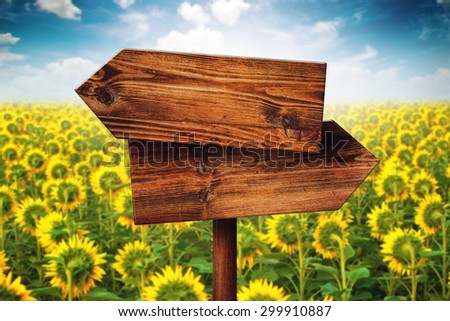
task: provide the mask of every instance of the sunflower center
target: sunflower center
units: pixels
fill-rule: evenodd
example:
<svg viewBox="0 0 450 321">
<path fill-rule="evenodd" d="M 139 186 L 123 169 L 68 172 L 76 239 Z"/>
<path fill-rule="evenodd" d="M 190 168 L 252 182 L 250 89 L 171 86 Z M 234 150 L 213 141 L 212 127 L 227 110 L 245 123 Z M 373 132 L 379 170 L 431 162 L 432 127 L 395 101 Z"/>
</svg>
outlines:
<svg viewBox="0 0 450 321">
<path fill-rule="evenodd" d="M 427 206 L 427 207 L 424 212 L 424 221 L 428 226 L 433 227 L 438 227 L 440 226 L 442 221 L 442 217 L 445 216 L 445 211 L 443 207 L 440 203 L 432 203 Z"/>
<path fill-rule="evenodd" d="M 420 168 L 426 168 L 428 159 L 428 155 L 426 154 L 421 154 L 417 159 L 417 163 Z"/>
<path fill-rule="evenodd" d="M 392 252 L 394 257 L 403 265 L 410 265 L 412 256 L 414 256 L 416 262 L 420 256 L 420 252 L 422 251 L 422 244 L 419 239 L 412 235 L 405 235 L 399 238 L 398 238 L 393 247 L 393 251 Z"/>
<path fill-rule="evenodd" d="M 69 203 L 73 202 L 77 199 L 79 195 L 79 191 L 77 186 L 70 183 L 68 183 L 62 182 L 58 190 L 58 196 L 59 200 Z"/>
<path fill-rule="evenodd" d="M 339 244 L 336 240 L 336 238 L 340 238 L 342 241 L 343 237 L 343 233 L 342 228 L 337 224 L 333 223 L 329 222 L 331 223 L 326 224 L 321 231 L 320 236 L 320 241 L 322 245 L 325 249 L 337 249 L 339 248 Z"/>
<path fill-rule="evenodd" d="M 414 186 L 414 190 L 417 195 L 422 198 L 426 195 L 430 193 L 433 189 L 433 185 L 429 180 L 423 179 L 424 180 L 419 180 Z"/>
<path fill-rule="evenodd" d="M 7 149 L 3 151 L 3 153 L 6 159 L 11 160 L 16 159 L 18 155 L 17 151 L 13 148 L 7 148 Z"/>
<path fill-rule="evenodd" d="M 101 155 L 95 154 L 93 155 L 91 155 L 90 159 L 90 163 L 93 167 L 97 167 L 100 166 L 103 160 L 103 157 Z"/>
<path fill-rule="evenodd" d="M 398 155 L 401 160 L 405 162 L 410 162 L 412 159 L 412 155 L 410 151 L 406 149 L 404 149 L 400 151 Z"/>
<path fill-rule="evenodd" d="M 397 222 L 399 220 L 390 212 L 382 212 L 377 216 L 377 221 L 378 231 L 382 233 L 386 233 L 390 231 Z"/>
<path fill-rule="evenodd" d="M 401 176 L 395 175 L 391 175 L 385 179 L 383 183 L 383 187 L 386 193 L 387 194 L 391 196 L 398 196 L 406 189 L 406 185 L 404 181 Z"/>
<path fill-rule="evenodd" d="M 40 168 L 44 162 L 44 156 L 38 153 L 33 153 L 35 154 L 31 154 L 28 159 L 28 165 L 33 168 Z"/>
<path fill-rule="evenodd" d="M 277 299 L 268 294 L 256 293 L 255 294 L 250 297 L 249 296 L 249 301 L 273 301 Z"/>
<path fill-rule="evenodd" d="M 122 184 L 121 180 L 117 173 L 111 172 L 107 172 L 101 177 L 100 182 L 101 188 L 105 191 L 114 191 L 118 189 Z"/>
<path fill-rule="evenodd" d="M 82 152 L 88 148 L 88 144 L 85 140 L 77 139 L 73 144 L 74 149 L 78 152 Z"/>
<path fill-rule="evenodd" d="M 196 301 L 197 297 L 192 287 L 187 284 L 180 281 L 171 281 L 166 284 L 160 287 L 156 299 L 159 301 Z"/>
<path fill-rule="evenodd" d="M 83 249 L 77 248 L 71 248 L 66 252 L 61 254 L 64 264 L 58 264 L 57 271 L 59 277 L 68 285 L 68 282 L 66 272 L 66 268 L 71 270 L 72 280 L 72 284 L 79 287 L 83 286 L 91 275 L 93 274 L 94 264 L 92 256 Z"/>
<path fill-rule="evenodd" d="M 53 178 L 61 178 L 61 179 L 66 177 L 68 173 L 68 169 L 67 169 L 66 165 L 62 164 L 57 164 L 52 168 L 51 173 Z"/>
<path fill-rule="evenodd" d="M 13 291 L 9 290 L 2 286 L 0 286 L 0 301 L 20 301 L 21 298 L 14 293 Z"/>
<path fill-rule="evenodd" d="M 30 205 L 24 212 L 25 227 L 34 227 L 35 223 L 38 219 L 47 215 L 47 211 L 46 211 L 45 207 L 44 207 L 40 205 Z"/>
<path fill-rule="evenodd" d="M 149 255 L 146 251 L 131 251 L 126 254 L 123 260 L 123 264 L 122 264 L 126 274 L 131 278 L 139 278 L 141 275 L 141 273 L 145 273 L 147 268 L 147 264 L 146 259 Z"/>
<path fill-rule="evenodd" d="M 53 155 L 57 153 L 58 153 L 60 148 L 59 147 L 56 143 L 49 143 L 47 146 L 47 152 L 52 155 Z"/>
<path fill-rule="evenodd" d="M 82 165 L 80 166 L 79 166 L 77 171 L 78 175 L 82 176 L 83 177 L 87 177 L 89 175 L 90 171 L 90 167 L 87 165 Z"/>
</svg>

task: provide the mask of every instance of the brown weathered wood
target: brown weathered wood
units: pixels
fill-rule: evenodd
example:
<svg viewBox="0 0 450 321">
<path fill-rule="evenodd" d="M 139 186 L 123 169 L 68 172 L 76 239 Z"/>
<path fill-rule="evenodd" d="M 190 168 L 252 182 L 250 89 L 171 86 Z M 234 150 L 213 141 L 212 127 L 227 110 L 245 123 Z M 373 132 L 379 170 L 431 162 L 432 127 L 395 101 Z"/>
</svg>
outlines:
<svg viewBox="0 0 450 321">
<path fill-rule="evenodd" d="M 237 298 L 237 265 L 236 261 L 237 253 L 237 221 L 236 218 L 213 220 L 213 300 L 218 301 L 235 301 Z"/>
<path fill-rule="evenodd" d="M 290 150 L 317 152 L 320 140 L 323 111 L 326 64 L 304 62 L 249 58 L 134 50 L 124 49 L 76 90 L 80 96 L 115 136 L 156 141 L 175 141 L 180 137 L 191 143 L 212 143 L 235 146 L 245 143 L 248 147 L 265 148 L 279 148 Z"/>
<path fill-rule="evenodd" d="M 257 215 L 328 210 L 338 209 L 373 169 L 379 161 L 352 137 L 334 122 L 323 122 L 323 147 L 319 154 L 310 154 L 288 151 L 229 148 L 222 150 L 216 146 L 207 145 L 202 148 L 193 145 L 171 144 L 173 148 L 169 149 L 169 143 L 154 142 L 130 141 L 130 163 L 135 221 L 137 224 L 230 218 Z M 266 160 L 260 163 L 257 159 Z"/>
</svg>

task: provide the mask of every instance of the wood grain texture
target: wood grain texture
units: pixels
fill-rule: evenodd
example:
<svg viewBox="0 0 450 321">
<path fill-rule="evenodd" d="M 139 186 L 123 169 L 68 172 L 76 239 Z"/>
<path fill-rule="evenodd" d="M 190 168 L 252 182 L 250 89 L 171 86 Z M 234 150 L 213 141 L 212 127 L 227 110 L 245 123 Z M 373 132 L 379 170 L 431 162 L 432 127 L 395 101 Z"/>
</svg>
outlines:
<svg viewBox="0 0 450 321">
<path fill-rule="evenodd" d="M 373 169 L 379 161 L 353 138 L 334 122 L 323 122 L 322 148 L 318 154 L 310 154 L 288 151 L 229 148 L 225 149 L 211 145 L 199 146 L 169 143 L 137 141 L 129 140 L 130 162 L 135 224 L 143 224 L 197 220 L 220 219 L 258 215 L 299 212 L 306 212 L 338 209 Z"/>
<path fill-rule="evenodd" d="M 237 244 L 237 221 L 236 218 L 213 220 L 213 301 L 235 301 L 237 298 Z"/>
<path fill-rule="evenodd" d="M 276 147 L 288 150 L 317 152 L 321 137 L 326 69 L 327 64 L 278 60 L 149 51 L 130 50 L 124 49 L 76 90 L 79 95 L 116 137 L 161 141 L 175 141 L 181 136 L 188 143 L 212 143 L 233 146 L 245 145 L 262 149 Z"/>
</svg>

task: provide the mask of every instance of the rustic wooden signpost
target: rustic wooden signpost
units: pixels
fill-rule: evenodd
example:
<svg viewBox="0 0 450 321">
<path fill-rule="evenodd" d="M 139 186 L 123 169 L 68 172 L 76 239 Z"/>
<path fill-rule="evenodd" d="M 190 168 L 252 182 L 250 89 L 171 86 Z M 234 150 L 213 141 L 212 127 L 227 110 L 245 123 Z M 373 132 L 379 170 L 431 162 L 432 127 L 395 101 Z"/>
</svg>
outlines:
<svg viewBox="0 0 450 321">
<path fill-rule="evenodd" d="M 326 70 L 326 64 L 275 60 L 134 50 L 123 50 L 85 82 L 76 91 L 115 137 L 129 139 L 130 163 L 135 224 L 145 224 L 213 219 L 213 296 L 215 300 L 236 300 L 236 218 L 245 216 L 317 211 L 338 209 L 364 180 L 378 163 L 376 158 L 336 123 L 322 121 Z"/>
</svg>

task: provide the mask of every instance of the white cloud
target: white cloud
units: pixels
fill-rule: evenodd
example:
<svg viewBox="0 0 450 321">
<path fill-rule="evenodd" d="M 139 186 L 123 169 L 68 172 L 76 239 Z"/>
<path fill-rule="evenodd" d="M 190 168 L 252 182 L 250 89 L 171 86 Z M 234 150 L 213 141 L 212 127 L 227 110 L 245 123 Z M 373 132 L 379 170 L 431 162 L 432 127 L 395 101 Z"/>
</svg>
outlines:
<svg viewBox="0 0 450 321">
<path fill-rule="evenodd" d="M 120 37 L 129 41 L 133 41 L 140 40 L 144 39 L 148 37 L 151 31 L 151 25 L 155 18 L 159 18 L 162 16 L 162 12 L 156 9 L 152 8 L 147 9 L 138 11 L 128 11 L 118 16 L 118 21 L 112 28 L 108 28 L 108 32 L 112 34 L 115 38 Z"/>
<path fill-rule="evenodd" d="M 198 52 L 219 53 L 224 45 L 224 37 L 220 32 L 203 26 L 199 26 L 194 29 L 190 30 L 186 33 L 182 33 L 174 30 L 165 36 L 157 40 L 157 48 L 165 50 L 176 50 L 192 52 Z"/>
<path fill-rule="evenodd" d="M 0 47 L 0 65 L 3 65 L 4 62 L 11 61 L 19 61 L 25 59 L 25 56 L 21 54 L 19 54 L 13 53 L 9 51 L 9 48 L 4 47 Z"/>
<path fill-rule="evenodd" d="M 450 69 L 446 68 L 438 68 L 434 73 L 423 76 L 414 76 L 409 79 L 409 84 L 414 86 L 416 94 L 426 97 L 443 98 L 450 99 Z"/>
<path fill-rule="evenodd" d="M 3 33 L 5 34 L 0 34 L 0 45 L 12 45 L 17 43 L 20 39 L 20 38 L 12 36 L 12 34 L 10 33 Z"/>
<path fill-rule="evenodd" d="M 78 57 L 74 57 L 56 61 L 49 63 L 43 68 L 35 68 L 30 66 L 10 67 L 5 69 L 5 74 L 0 77 L 0 99 L 15 99 L 38 98 L 75 98 L 74 89 L 94 73 L 100 67 L 91 61 Z"/>
<path fill-rule="evenodd" d="M 194 4 L 192 5 L 188 2 L 183 2 L 178 8 L 177 12 L 180 15 L 187 21 L 196 23 L 198 25 L 204 25 L 208 23 L 209 23 L 210 19 L 209 15 L 207 14 L 199 4 Z"/>
<path fill-rule="evenodd" d="M 237 21 L 241 15 L 245 12 L 250 9 L 251 5 L 243 0 L 214 0 L 211 4 L 211 9 L 214 16 L 223 24 L 227 26 L 233 26 Z"/>
<path fill-rule="evenodd" d="M 77 20 L 81 20 L 81 10 L 72 3 L 72 0 L 37 0 L 37 4 L 42 10 L 50 12 L 55 14 L 62 18 L 66 19 Z"/>
<path fill-rule="evenodd" d="M 130 7 L 131 5 L 135 3 L 135 0 L 113 0 L 114 2 L 115 3 L 121 7 L 121 8 L 126 9 Z"/>
</svg>

